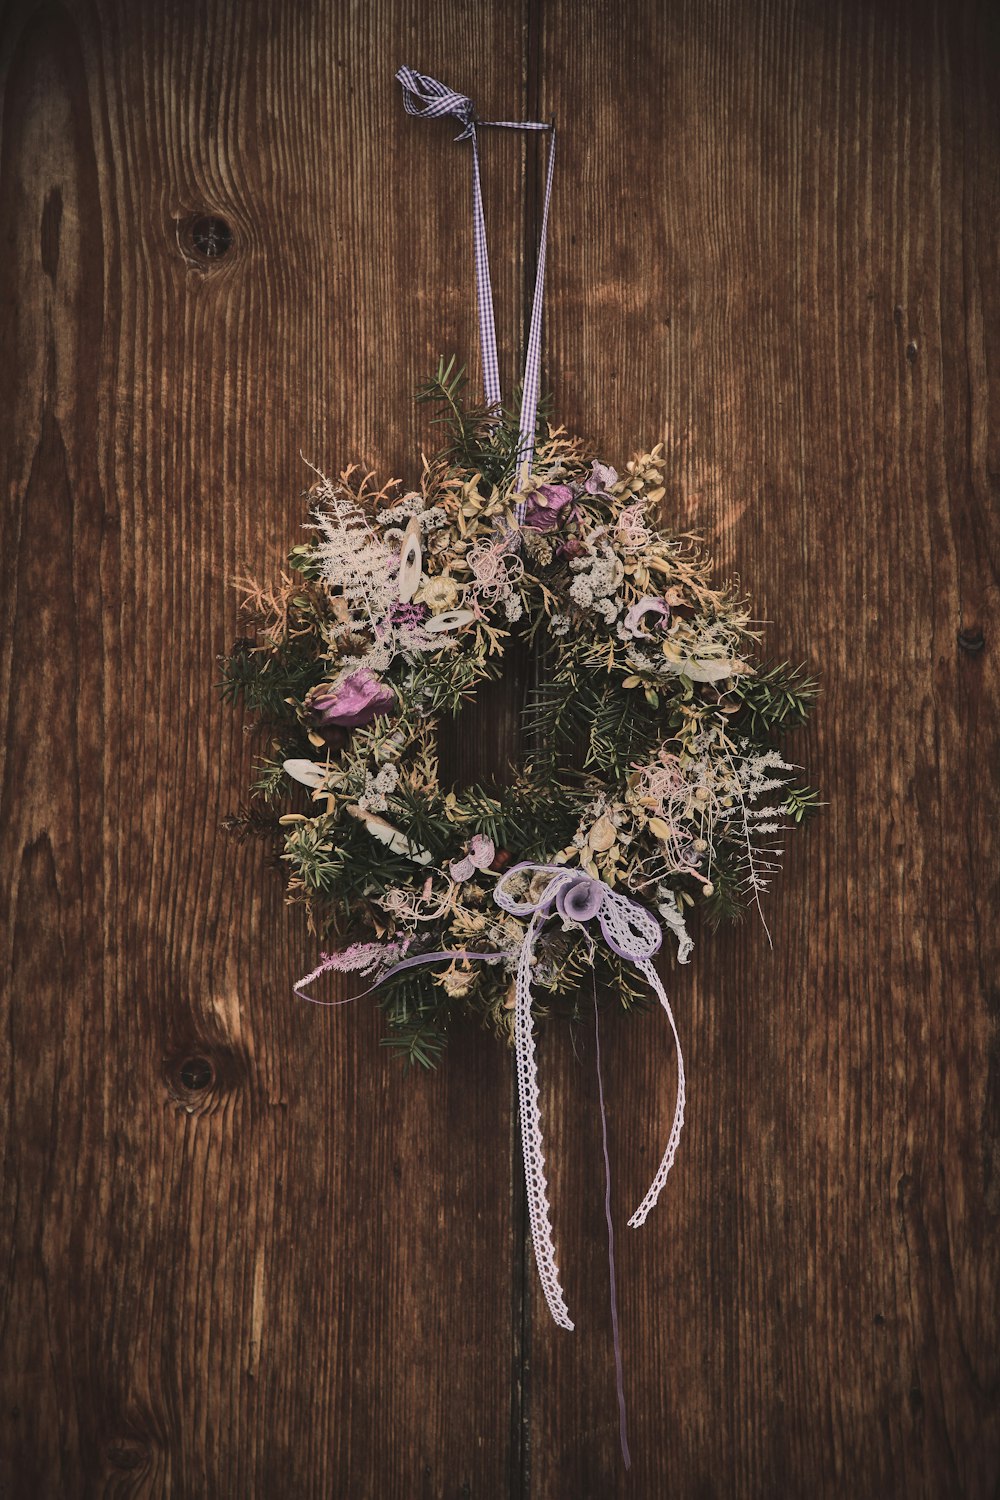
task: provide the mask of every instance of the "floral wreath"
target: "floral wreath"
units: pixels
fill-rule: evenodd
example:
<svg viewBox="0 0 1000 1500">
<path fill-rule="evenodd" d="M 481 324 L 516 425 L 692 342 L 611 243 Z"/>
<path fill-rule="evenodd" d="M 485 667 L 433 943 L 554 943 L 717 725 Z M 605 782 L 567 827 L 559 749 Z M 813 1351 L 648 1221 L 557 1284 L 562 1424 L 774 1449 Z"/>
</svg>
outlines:
<svg viewBox="0 0 1000 1500">
<path fill-rule="evenodd" d="M 555 870 L 578 871 L 584 907 L 587 878 L 653 912 L 673 935 L 681 964 L 691 951 L 690 918 L 699 908 L 712 924 L 759 903 L 780 858 L 779 836 L 816 805 L 774 740 L 806 718 L 816 686 L 799 668 L 761 662 L 749 606 L 735 586 L 718 584 L 695 538 L 662 529 L 655 521 L 667 498 L 662 444 L 617 471 L 559 428 L 540 422 L 530 480 L 519 466 L 517 420 L 463 404 L 464 378 L 451 362 L 417 394 L 443 411 L 450 439 L 410 491 L 352 467 L 333 481 L 321 475 L 309 492 L 309 540 L 295 547 L 276 588 L 239 580 L 256 637 L 239 641 L 223 665 L 226 695 L 256 712 L 270 746 L 258 763 L 249 801 L 228 824 L 238 834 L 260 833 L 276 840 L 291 902 L 301 904 L 325 951 L 306 985 L 328 970 L 364 974 L 378 992 L 388 1023 L 386 1041 L 414 1063 L 434 1064 L 455 1015 L 471 1012 L 501 1035 L 513 1037 L 517 977 L 530 927 L 533 1016 L 580 1016 L 580 980 L 589 969 L 626 1009 L 649 1002 L 625 951 L 595 941 L 572 901 L 547 899 Z M 508 782 L 452 788 L 439 777 L 438 736 L 484 681 L 502 676 L 506 648 L 516 634 L 533 643 L 540 676 L 523 718 L 524 759 Z"/>
</svg>

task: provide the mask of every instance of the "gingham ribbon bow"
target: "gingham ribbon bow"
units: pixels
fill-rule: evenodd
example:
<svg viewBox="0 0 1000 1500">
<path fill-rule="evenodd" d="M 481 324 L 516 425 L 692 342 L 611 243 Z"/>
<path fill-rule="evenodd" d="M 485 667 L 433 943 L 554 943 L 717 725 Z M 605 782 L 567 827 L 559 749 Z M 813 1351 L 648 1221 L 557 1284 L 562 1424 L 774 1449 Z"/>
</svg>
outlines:
<svg viewBox="0 0 1000 1500">
<path fill-rule="evenodd" d="M 530 919 L 519 957 L 515 993 L 515 1041 L 520 1120 L 530 1222 L 536 1263 L 548 1306 L 556 1323 L 567 1329 L 574 1328 L 563 1295 L 555 1258 L 544 1157 L 530 989 L 536 934 L 547 919 L 557 913 L 565 922 L 585 927 L 596 920 L 605 942 L 617 955 L 633 963 L 656 994 L 668 1018 L 676 1046 L 678 1081 L 673 1121 L 663 1157 L 645 1197 L 628 1222 L 631 1228 L 642 1224 L 657 1201 L 675 1157 L 683 1123 L 685 1100 L 685 1074 L 678 1032 L 672 1010 L 652 960 L 661 945 L 662 934 L 658 921 L 642 906 L 600 880 L 562 866 L 521 863 L 512 867 L 497 881 L 493 899 L 505 912 Z M 519 872 L 534 883 L 535 877 L 548 877 L 538 895 L 517 899 L 503 887 Z"/>
<path fill-rule="evenodd" d="M 471 140 L 473 164 L 473 222 L 478 314 L 482 356 L 485 404 L 492 409 L 500 407 L 502 398 L 497 347 L 494 306 L 481 187 L 477 127 L 550 132 L 550 141 L 535 285 L 530 318 L 519 423 L 520 484 L 525 481 L 531 470 L 540 383 L 542 318 L 547 236 L 554 167 L 556 138 L 554 123 L 531 121 L 485 121 L 478 119 L 472 100 L 433 78 L 402 66 L 395 76 L 402 87 L 404 107 L 408 114 L 425 118 L 454 117 L 464 126 L 456 141 Z M 517 521 L 523 520 L 524 502 L 517 506 Z"/>
</svg>

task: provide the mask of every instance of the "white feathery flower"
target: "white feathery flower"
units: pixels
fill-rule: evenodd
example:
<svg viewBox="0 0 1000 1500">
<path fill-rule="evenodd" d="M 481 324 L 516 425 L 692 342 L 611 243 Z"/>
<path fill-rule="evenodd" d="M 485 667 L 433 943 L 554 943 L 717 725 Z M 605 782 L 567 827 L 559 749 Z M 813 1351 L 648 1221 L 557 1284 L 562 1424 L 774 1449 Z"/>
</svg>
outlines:
<svg viewBox="0 0 1000 1500">
<path fill-rule="evenodd" d="M 321 535 L 314 549 L 322 580 L 340 590 L 347 607 L 348 617 L 338 633 L 347 634 L 361 625 L 373 630 L 397 602 L 395 582 L 397 557 L 385 541 L 375 533 L 361 509 L 351 497 L 324 476 L 318 494 L 325 508 L 315 512 L 311 527 Z"/>
</svg>

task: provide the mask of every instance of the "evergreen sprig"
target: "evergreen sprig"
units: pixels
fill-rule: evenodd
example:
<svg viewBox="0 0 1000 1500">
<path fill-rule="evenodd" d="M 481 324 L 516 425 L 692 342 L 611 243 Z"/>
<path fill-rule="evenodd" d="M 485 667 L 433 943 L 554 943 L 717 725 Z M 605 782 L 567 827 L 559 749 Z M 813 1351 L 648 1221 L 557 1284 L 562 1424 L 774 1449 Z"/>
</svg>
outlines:
<svg viewBox="0 0 1000 1500">
<path fill-rule="evenodd" d="M 793 667 L 787 661 L 757 669 L 755 673 L 737 678 L 729 692 L 741 704 L 743 711 L 739 726 L 751 736 L 765 738 L 777 733 L 784 733 L 804 724 L 818 694 L 818 683 L 801 665 Z"/>
<path fill-rule="evenodd" d="M 479 474 L 488 485 L 500 486 L 514 478 L 520 447 L 519 414 L 521 387 L 515 387 L 511 407 L 497 409 L 482 405 L 469 405 L 466 396 L 468 381 L 466 367 L 453 356 L 446 361 L 441 357 L 434 375 L 416 388 L 416 404 L 431 406 L 435 412 L 431 422 L 445 428 L 446 440 L 438 457 L 455 468 L 470 474 Z M 543 440 L 547 432 L 551 398 L 546 393 L 539 402 L 536 423 L 536 441 Z"/>
</svg>

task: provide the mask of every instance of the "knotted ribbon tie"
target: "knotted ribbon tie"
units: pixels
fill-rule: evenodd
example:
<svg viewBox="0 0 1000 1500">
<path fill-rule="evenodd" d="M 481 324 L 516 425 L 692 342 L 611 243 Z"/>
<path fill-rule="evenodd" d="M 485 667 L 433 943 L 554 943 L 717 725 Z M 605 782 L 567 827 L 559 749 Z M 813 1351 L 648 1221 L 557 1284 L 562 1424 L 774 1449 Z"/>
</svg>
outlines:
<svg viewBox="0 0 1000 1500">
<path fill-rule="evenodd" d="M 545 1166 L 532 1016 L 531 975 L 536 937 L 547 919 L 555 913 L 568 923 L 584 927 L 596 919 L 605 943 L 617 955 L 634 964 L 658 998 L 668 1018 L 676 1047 L 678 1079 L 674 1115 L 665 1151 L 649 1189 L 627 1223 L 634 1228 L 642 1225 L 659 1197 L 675 1157 L 683 1123 L 686 1093 L 683 1057 L 674 1015 L 652 960 L 662 943 L 661 925 L 645 908 L 619 891 L 577 869 L 521 861 L 500 876 L 493 891 L 495 903 L 513 916 L 530 919 L 519 954 L 515 983 L 515 1049 L 525 1178 L 535 1259 L 549 1309 L 558 1326 L 573 1330 L 561 1287 L 553 1241 Z M 408 956 L 385 970 L 364 995 L 401 972 L 435 962 L 460 960 L 493 963 L 503 960 L 503 953 L 477 950 L 445 950 Z M 549 876 L 539 895 L 518 900 L 504 888 L 519 873 L 533 882 L 536 876 Z M 335 956 L 325 958 L 315 970 L 296 983 L 295 994 L 310 1001 L 304 987 L 338 963 Z"/>
<path fill-rule="evenodd" d="M 631 1228 L 642 1224 L 657 1201 L 675 1157 L 683 1123 L 685 1099 L 685 1075 L 680 1042 L 672 1009 L 652 961 L 663 940 L 658 921 L 642 906 L 600 880 L 563 866 L 524 863 L 513 866 L 498 881 L 493 894 L 497 904 L 512 915 L 530 918 L 520 953 L 515 984 L 515 1044 L 522 1141 L 530 1223 L 536 1264 L 550 1311 L 558 1326 L 573 1330 L 561 1287 L 553 1242 L 545 1167 L 531 1006 L 531 974 L 537 933 L 554 910 L 566 922 L 584 927 L 596 920 L 605 941 L 614 953 L 635 965 L 659 999 L 669 1021 L 676 1047 L 678 1078 L 674 1116 L 664 1155 L 644 1199 L 628 1221 Z M 549 876 L 539 896 L 518 900 L 503 888 L 518 873 L 529 877 Z"/>
<path fill-rule="evenodd" d="M 628 1221 L 631 1228 L 641 1225 L 656 1202 L 675 1158 L 683 1122 L 685 1099 L 685 1073 L 679 1037 L 671 1007 L 651 960 L 663 941 L 659 924 L 644 907 L 588 874 L 561 866 L 520 862 L 499 878 L 493 892 L 496 904 L 513 915 L 530 919 L 519 954 L 515 985 L 515 1043 L 521 1135 L 530 1225 L 537 1269 L 550 1312 L 559 1327 L 573 1329 L 559 1279 L 552 1233 L 545 1167 L 531 1006 L 531 977 L 536 936 L 554 910 L 568 924 L 584 928 L 596 919 L 605 942 L 615 954 L 635 964 L 661 1002 L 670 1024 L 676 1047 L 678 1078 L 674 1116 L 666 1148 L 647 1195 Z M 616 1284 L 607 1125 L 601 1064 L 596 984 L 594 990 L 595 1037 L 605 1176 L 605 1209 L 608 1231 L 609 1277 L 621 1448 L 626 1468 L 630 1467 Z M 364 995 L 401 972 L 434 962 L 477 959 L 489 963 L 502 961 L 503 953 L 471 950 L 444 950 L 408 956 L 386 969 Z M 516 875 L 545 879 L 539 894 L 521 900 L 509 894 L 504 884 Z M 338 963 L 336 955 L 326 955 L 317 968 L 294 986 L 297 996 L 311 1000 L 304 987 Z"/>
<path fill-rule="evenodd" d="M 479 327 L 482 356 L 485 404 L 490 408 L 500 408 L 501 392 L 493 296 L 482 198 L 477 127 L 550 132 L 550 141 L 536 275 L 530 318 L 519 423 L 518 459 L 520 466 L 519 486 L 527 479 L 532 465 L 540 381 L 542 320 L 547 236 L 554 169 L 556 139 L 554 122 L 520 121 L 486 121 L 478 118 L 472 100 L 430 77 L 403 66 L 395 76 L 402 87 L 405 112 L 422 118 L 454 117 L 464 126 L 456 141 L 470 140 L 472 148 L 473 229 Z M 519 524 L 523 519 L 525 505 L 520 501 L 515 512 Z"/>
</svg>

